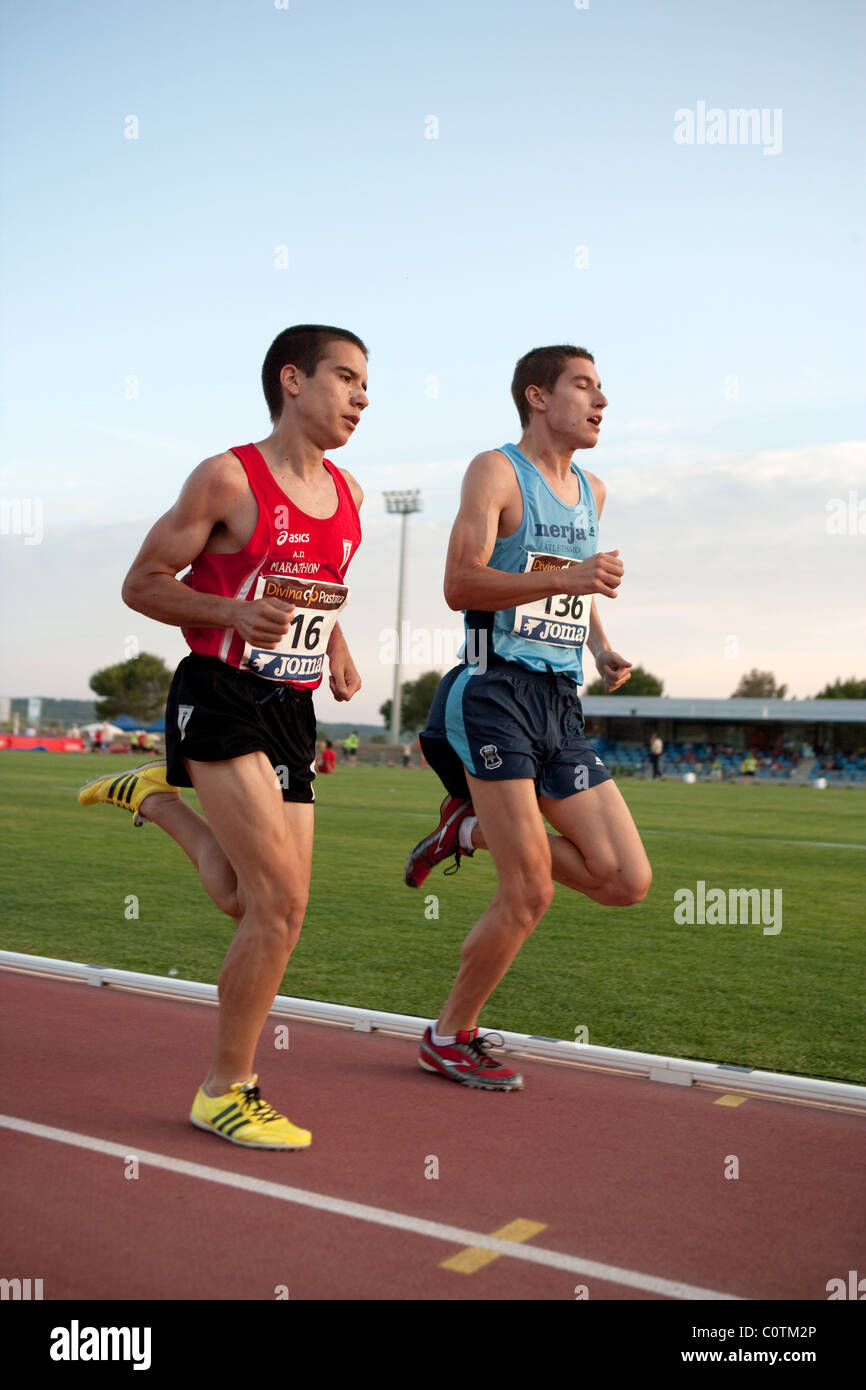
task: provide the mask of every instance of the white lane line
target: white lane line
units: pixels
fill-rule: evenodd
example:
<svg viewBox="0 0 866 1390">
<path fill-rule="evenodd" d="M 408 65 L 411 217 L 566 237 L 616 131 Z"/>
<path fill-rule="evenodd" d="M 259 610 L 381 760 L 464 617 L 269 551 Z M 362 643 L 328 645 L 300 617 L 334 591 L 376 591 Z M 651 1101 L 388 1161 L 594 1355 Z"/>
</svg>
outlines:
<svg viewBox="0 0 866 1390">
<path fill-rule="evenodd" d="M 827 842 L 822 841 L 780 839 L 761 836 L 735 835 L 727 835 L 709 832 L 639 828 L 639 834 L 690 838 L 713 839 L 746 843 L 758 847 L 763 844 L 790 846 L 821 847 L 858 850 L 862 851 L 866 850 L 866 843 Z M 396 815 L 402 818 L 424 818 L 432 824 L 435 813 L 406 811 L 398 807 L 380 807 L 366 804 L 361 806 L 325 806 L 320 803 L 317 809 L 341 810 L 353 815 L 360 809 L 375 810 Z"/>
<path fill-rule="evenodd" d="M 282 1184 L 142 1150 L 133 1145 L 121 1145 L 94 1137 L 39 1124 L 17 1117 L 0 1115 L 0 1127 L 124 1160 L 132 1153 L 143 1164 L 196 1179 L 238 1189 L 242 1191 L 439 1240 L 455 1246 L 481 1248 L 524 1261 L 610 1282 L 675 1299 L 741 1301 L 741 1297 L 625 1269 L 543 1248 L 497 1238 L 481 1233 L 380 1208 L 316 1193 Z"/>
<path fill-rule="evenodd" d="M 777 839 L 760 836 L 748 836 L 726 835 L 707 832 L 663 830 L 640 828 L 640 835 L 657 835 L 679 837 L 723 840 L 747 843 L 754 847 L 766 844 L 790 846 L 823 847 L 845 849 L 866 850 L 866 844 L 782 839 Z"/>
</svg>

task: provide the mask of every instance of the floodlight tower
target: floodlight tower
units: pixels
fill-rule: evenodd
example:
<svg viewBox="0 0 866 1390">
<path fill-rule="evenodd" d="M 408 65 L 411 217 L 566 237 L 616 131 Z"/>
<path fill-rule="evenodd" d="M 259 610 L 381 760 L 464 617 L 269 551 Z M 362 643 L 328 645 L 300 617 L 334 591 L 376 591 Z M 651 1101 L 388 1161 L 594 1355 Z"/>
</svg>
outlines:
<svg viewBox="0 0 866 1390">
<path fill-rule="evenodd" d="M 399 743 L 400 725 L 402 634 L 407 523 L 409 515 L 422 509 L 419 490 L 415 490 L 393 491 L 384 491 L 387 513 L 401 515 L 401 535 L 398 586 L 397 633 L 397 647 L 391 717 L 391 743 Z"/>
</svg>

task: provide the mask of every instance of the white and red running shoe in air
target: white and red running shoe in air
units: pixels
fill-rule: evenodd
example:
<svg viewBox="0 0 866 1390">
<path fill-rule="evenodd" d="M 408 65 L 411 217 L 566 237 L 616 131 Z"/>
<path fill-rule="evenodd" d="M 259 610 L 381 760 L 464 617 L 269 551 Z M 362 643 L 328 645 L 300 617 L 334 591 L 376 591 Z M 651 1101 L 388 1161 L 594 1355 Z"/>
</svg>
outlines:
<svg viewBox="0 0 866 1390">
<path fill-rule="evenodd" d="M 463 849 L 459 844 L 459 828 L 463 820 L 474 812 L 470 801 L 448 796 L 442 803 L 439 823 L 435 831 L 420 841 L 411 851 L 404 872 L 404 882 L 411 887 L 420 887 L 434 866 L 453 855 L 456 859 L 452 869 L 445 872 L 454 872 L 458 867 L 461 856 L 472 856 L 474 851 Z"/>
</svg>

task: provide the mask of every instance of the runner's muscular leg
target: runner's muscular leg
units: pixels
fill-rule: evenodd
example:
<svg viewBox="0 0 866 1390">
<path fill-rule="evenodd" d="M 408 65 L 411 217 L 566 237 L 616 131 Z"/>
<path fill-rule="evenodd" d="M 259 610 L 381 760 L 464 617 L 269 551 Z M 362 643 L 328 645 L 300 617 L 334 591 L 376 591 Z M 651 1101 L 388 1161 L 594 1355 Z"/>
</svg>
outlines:
<svg viewBox="0 0 866 1390">
<path fill-rule="evenodd" d="M 220 1005 L 216 1056 L 203 1086 L 212 1095 L 224 1094 L 234 1082 L 245 1080 L 254 1070 L 254 1057 L 260 1034 L 301 929 L 308 898 L 313 842 L 313 804 L 284 803 L 270 760 L 260 751 L 218 763 L 187 762 L 188 770 L 215 838 L 237 878 L 238 926 L 218 979 Z"/>
<path fill-rule="evenodd" d="M 610 780 L 560 800 L 539 796 L 539 809 L 559 834 L 555 839 L 558 881 L 585 894 L 603 905 L 626 906 L 638 903 L 646 897 L 652 880 L 652 870 L 631 814 L 616 784 Z"/>
<path fill-rule="evenodd" d="M 604 905 L 631 905 L 645 898 L 651 884 L 652 870 L 627 805 L 612 780 L 558 801 L 540 796 L 538 803 L 547 820 L 562 833 L 549 835 L 553 878 L 565 886 L 580 892 Z M 480 822 L 472 831 L 472 847 L 488 849 Z"/>
<path fill-rule="evenodd" d="M 553 894 L 550 847 L 531 778 L 492 783 L 480 780 L 466 772 L 473 804 L 498 873 L 499 885 L 493 900 L 462 945 L 460 969 L 436 1027 L 440 1036 L 475 1027 L 482 1007 L 507 971 L 519 949 L 549 907 Z"/>
<path fill-rule="evenodd" d="M 217 907 L 237 923 L 240 913 L 237 897 L 237 879 L 233 868 L 217 841 L 207 821 L 180 797 L 153 793 L 142 802 L 139 814 L 142 819 L 160 826 L 183 850 L 196 868 L 206 892 Z"/>
</svg>

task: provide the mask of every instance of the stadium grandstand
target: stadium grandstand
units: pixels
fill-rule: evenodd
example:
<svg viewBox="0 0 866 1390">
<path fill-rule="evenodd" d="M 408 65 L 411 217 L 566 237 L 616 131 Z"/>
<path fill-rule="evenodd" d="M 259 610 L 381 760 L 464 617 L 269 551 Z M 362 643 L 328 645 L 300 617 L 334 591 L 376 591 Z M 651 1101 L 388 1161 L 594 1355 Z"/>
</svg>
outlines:
<svg viewBox="0 0 866 1390">
<path fill-rule="evenodd" d="M 866 783 L 866 700 L 740 698 L 716 699 L 687 699 L 663 697 L 628 697 L 627 693 L 610 696 L 585 696 L 582 700 L 588 736 L 610 769 L 621 774 L 649 775 L 649 741 L 657 732 L 665 745 L 660 767 L 663 776 L 682 776 L 693 772 L 699 780 L 725 780 L 747 774 L 763 781 L 807 783 L 823 777 L 830 784 L 854 786 Z"/>
</svg>

